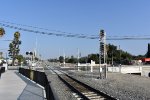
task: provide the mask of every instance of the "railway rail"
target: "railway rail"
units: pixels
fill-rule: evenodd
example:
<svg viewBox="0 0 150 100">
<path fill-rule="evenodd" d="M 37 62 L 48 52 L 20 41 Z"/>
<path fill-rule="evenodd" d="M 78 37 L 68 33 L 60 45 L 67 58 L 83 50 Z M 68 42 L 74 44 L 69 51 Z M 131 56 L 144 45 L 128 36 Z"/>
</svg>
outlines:
<svg viewBox="0 0 150 100">
<path fill-rule="evenodd" d="M 49 70 L 53 71 L 60 79 L 62 81 L 74 92 L 74 95 L 76 95 L 78 100 L 116 100 L 116 99 L 110 96 L 95 89 L 75 79 L 70 76 L 64 72 L 60 70 L 52 69 L 49 68 Z"/>
</svg>

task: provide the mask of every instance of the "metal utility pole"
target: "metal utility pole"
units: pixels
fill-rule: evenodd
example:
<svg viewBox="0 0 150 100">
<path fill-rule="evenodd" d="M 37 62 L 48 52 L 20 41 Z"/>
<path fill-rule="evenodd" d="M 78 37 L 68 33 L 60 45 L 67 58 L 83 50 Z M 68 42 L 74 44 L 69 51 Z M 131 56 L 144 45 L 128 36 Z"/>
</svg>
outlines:
<svg viewBox="0 0 150 100">
<path fill-rule="evenodd" d="M 37 42 L 38 42 L 37 38 L 37 34 L 36 35 L 35 47 L 35 58 L 37 55 Z"/>
<path fill-rule="evenodd" d="M 99 49 L 99 76 L 101 80 L 102 78 L 102 74 L 101 76 L 102 72 L 101 74 L 102 71 L 101 62 L 101 36 L 99 42 L 100 40 L 99 44 L 100 42 Z"/>
<path fill-rule="evenodd" d="M 63 62 L 65 68 L 65 52 L 64 54 L 64 61 Z"/>
<path fill-rule="evenodd" d="M 77 48 L 77 69 L 79 72 L 79 57 L 80 59 L 79 54 L 79 48 Z"/>
<path fill-rule="evenodd" d="M 121 53 L 120 44 L 119 46 L 119 62 L 120 62 L 119 67 L 119 71 L 121 74 Z"/>
<path fill-rule="evenodd" d="M 77 53 L 77 67 L 79 64 L 79 57 L 80 59 L 79 54 L 79 48 L 76 50 L 78 50 Z"/>
<path fill-rule="evenodd" d="M 113 65 L 113 50 L 112 52 L 112 67 Z"/>
<path fill-rule="evenodd" d="M 100 45 L 99 58 L 99 68 L 100 66 L 99 71 L 100 75 L 100 79 L 105 78 L 107 78 L 107 65 L 106 60 L 107 62 L 106 57 L 107 53 L 106 55 L 107 51 L 106 53 L 106 32 L 105 34 L 104 30 L 100 30 L 100 36 L 99 34 L 100 38 L 99 42 L 100 40 Z M 103 69 L 101 65 L 103 64 L 103 66 L 104 64 Z"/>
<path fill-rule="evenodd" d="M 119 46 L 119 61 L 121 65 L 121 53 L 120 44 Z"/>
</svg>

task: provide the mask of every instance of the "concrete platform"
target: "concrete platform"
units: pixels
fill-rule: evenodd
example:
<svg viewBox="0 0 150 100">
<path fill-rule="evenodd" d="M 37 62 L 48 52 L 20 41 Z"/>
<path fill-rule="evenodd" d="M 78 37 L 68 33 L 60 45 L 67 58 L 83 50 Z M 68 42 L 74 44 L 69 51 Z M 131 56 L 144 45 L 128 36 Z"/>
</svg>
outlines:
<svg viewBox="0 0 150 100">
<path fill-rule="evenodd" d="M 27 79 L 21 75 L 19 74 L 17 70 L 7 70 L 6 72 L 2 74 L 0 81 L 0 99 L 3 100 L 44 100 L 44 96 L 43 89 L 36 84 Z"/>
</svg>

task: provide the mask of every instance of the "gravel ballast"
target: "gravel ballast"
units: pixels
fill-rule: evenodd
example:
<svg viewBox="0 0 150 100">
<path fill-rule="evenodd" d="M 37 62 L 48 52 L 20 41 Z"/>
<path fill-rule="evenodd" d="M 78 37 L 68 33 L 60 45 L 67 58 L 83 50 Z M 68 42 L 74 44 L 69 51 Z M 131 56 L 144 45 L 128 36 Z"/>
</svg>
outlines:
<svg viewBox="0 0 150 100">
<path fill-rule="evenodd" d="M 71 90 L 60 80 L 56 74 L 52 74 L 49 70 L 46 70 L 45 72 L 49 81 L 49 83 L 52 89 L 52 91 L 54 94 L 56 98 L 54 99 L 59 100 L 77 100 L 77 97 L 76 99 L 74 95 L 73 95 Z"/>
<path fill-rule="evenodd" d="M 87 73 L 81 72 L 70 72 L 70 75 L 76 79 L 96 89 L 114 97 L 117 99 L 122 100 L 149 100 L 150 98 L 150 78 L 143 77 L 134 75 L 127 74 L 113 73 L 108 73 L 108 78 L 106 79 L 98 79 L 89 77 L 89 74 L 87 77 Z M 95 76 L 99 74 L 93 73 L 94 77 Z"/>
<path fill-rule="evenodd" d="M 150 78 L 146 77 L 142 77 L 142 76 L 126 74 L 116 73 L 108 73 L 108 78 L 106 79 L 97 79 L 97 78 L 99 75 L 98 71 L 91 74 L 91 73 L 87 71 L 68 71 L 69 75 L 78 80 L 98 90 L 115 98 L 121 100 L 150 100 Z M 75 100 L 78 98 L 75 98 L 72 94 L 72 93 L 66 85 L 65 86 L 63 82 L 61 82 L 57 76 L 57 75 L 50 73 L 50 70 L 48 74 L 48 80 L 52 81 L 51 82 L 50 84 L 52 88 L 53 86 L 54 91 L 60 100 Z"/>
</svg>

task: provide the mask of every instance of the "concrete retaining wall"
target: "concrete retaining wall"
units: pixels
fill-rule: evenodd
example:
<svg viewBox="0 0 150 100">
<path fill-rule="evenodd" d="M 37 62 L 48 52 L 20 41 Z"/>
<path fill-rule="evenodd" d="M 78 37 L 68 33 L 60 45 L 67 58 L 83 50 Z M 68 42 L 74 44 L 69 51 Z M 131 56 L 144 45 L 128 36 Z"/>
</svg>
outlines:
<svg viewBox="0 0 150 100">
<path fill-rule="evenodd" d="M 127 73 L 141 73 L 142 71 L 142 67 L 140 66 L 131 66 L 133 67 L 129 66 L 131 67 L 108 67 L 108 71 L 110 72 L 114 72 Z"/>
</svg>

